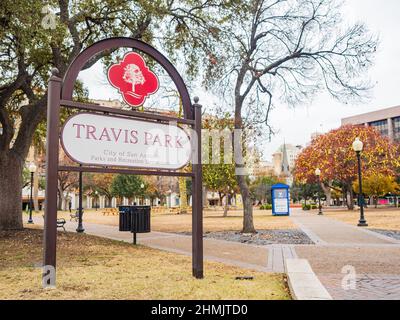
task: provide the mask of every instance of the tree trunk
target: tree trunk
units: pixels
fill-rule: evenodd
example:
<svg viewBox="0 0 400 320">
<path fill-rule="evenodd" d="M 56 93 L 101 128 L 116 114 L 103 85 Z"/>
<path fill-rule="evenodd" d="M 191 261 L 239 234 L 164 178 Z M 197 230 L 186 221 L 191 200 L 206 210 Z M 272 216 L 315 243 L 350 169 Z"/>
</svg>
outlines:
<svg viewBox="0 0 400 320">
<path fill-rule="evenodd" d="M 223 204 L 222 203 L 223 196 L 221 192 L 218 192 L 219 202 L 218 206 L 219 205 L 221 208 Z"/>
<path fill-rule="evenodd" d="M 35 212 L 38 212 L 39 210 L 38 191 L 39 193 L 39 179 L 38 172 L 36 172 L 34 173 L 33 186 L 33 203 Z"/>
<path fill-rule="evenodd" d="M 237 175 L 239 176 L 236 176 L 237 180 L 240 190 L 242 198 L 243 208 L 243 226 L 242 233 L 256 233 L 256 231 L 254 227 L 253 218 L 253 208 L 251 199 L 250 195 L 250 191 L 246 181 L 245 176 L 241 175 Z"/>
<path fill-rule="evenodd" d="M 225 201 L 224 208 L 223 217 L 227 217 L 228 213 L 228 208 L 229 194 L 226 194 L 225 197 Z"/>
<path fill-rule="evenodd" d="M 352 211 L 353 209 L 354 211 L 354 200 L 353 202 L 354 196 L 353 191 L 351 186 L 346 190 L 348 190 L 346 195 L 347 197 L 347 204 L 348 210 Z"/>
<path fill-rule="evenodd" d="M 22 212 L 22 175 L 23 161 L 12 152 L 2 152 L 0 154 L 0 230 L 9 230 L 22 229 L 23 227 Z"/>
<path fill-rule="evenodd" d="M 330 186 L 329 188 L 329 184 L 327 187 L 324 183 L 321 183 L 321 187 L 326 197 L 326 202 L 328 207 L 331 206 L 331 196 L 332 192 Z"/>
<path fill-rule="evenodd" d="M 344 187 L 343 185 L 342 190 L 343 206 L 346 207 L 347 207 L 347 191 L 345 185 Z"/>
<path fill-rule="evenodd" d="M 58 210 L 65 210 L 65 199 L 64 192 L 63 190 L 59 188 L 58 193 Z"/>
<path fill-rule="evenodd" d="M 206 187 L 207 186 L 203 186 L 203 198 L 202 200 L 203 204 L 203 208 L 208 208 L 209 204 L 208 206 L 208 200 L 207 195 L 208 191 Z M 192 196 L 193 198 L 193 195 Z"/>
<path fill-rule="evenodd" d="M 179 177 L 178 181 L 179 183 L 180 202 L 180 213 L 185 214 L 183 213 L 187 213 L 187 209 L 188 205 L 187 200 L 186 178 L 184 177 Z"/>
<path fill-rule="evenodd" d="M 57 210 L 62 210 L 61 207 L 62 203 L 62 199 L 61 195 L 62 193 L 59 189 L 57 194 L 58 198 L 57 205 Z"/>
</svg>

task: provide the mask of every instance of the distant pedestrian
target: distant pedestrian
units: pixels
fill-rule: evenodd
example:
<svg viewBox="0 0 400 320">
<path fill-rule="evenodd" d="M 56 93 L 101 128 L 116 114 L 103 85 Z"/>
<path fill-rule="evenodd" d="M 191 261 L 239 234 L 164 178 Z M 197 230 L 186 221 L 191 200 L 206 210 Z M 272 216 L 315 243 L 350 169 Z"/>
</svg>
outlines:
<svg viewBox="0 0 400 320">
<path fill-rule="evenodd" d="M 72 203 L 70 200 L 68 204 L 69 210 L 70 214 L 72 211 Z"/>
</svg>

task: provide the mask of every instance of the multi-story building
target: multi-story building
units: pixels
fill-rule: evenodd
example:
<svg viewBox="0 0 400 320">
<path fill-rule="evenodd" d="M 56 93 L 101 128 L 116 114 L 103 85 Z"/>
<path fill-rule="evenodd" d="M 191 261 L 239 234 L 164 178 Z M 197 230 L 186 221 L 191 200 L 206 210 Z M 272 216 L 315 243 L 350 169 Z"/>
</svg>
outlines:
<svg viewBox="0 0 400 320">
<path fill-rule="evenodd" d="M 400 106 L 396 106 L 367 113 L 353 116 L 342 119 L 342 125 L 352 124 L 356 125 L 374 126 L 383 136 L 387 136 L 391 142 L 400 142 Z"/>
</svg>

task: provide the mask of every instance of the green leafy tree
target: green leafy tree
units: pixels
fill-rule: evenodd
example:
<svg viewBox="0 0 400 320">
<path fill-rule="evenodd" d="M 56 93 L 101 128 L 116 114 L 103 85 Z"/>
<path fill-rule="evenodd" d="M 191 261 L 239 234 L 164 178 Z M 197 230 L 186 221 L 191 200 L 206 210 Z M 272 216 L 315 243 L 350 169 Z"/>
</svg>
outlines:
<svg viewBox="0 0 400 320">
<path fill-rule="evenodd" d="M 111 191 L 112 195 L 120 198 L 124 197 L 128 198 L 137 197 L 143 197 L 147 191 L 148 185 L 140 176 L 130 175 L 126 175 L 118 174 L 113 178 L 111 185 Z"/>
<path fill-rule="evenodd" d="M 263 204 L 267 203 L 271 204 L 271 187 L 277 183 L 281 183 L 285 182 L 281 180 L 277 177 L 272 175 L 270 176 L 263 176 L 259 177 L 254 181 L 250 184 L 250 188 L 253 199 Z"/>
<path fill-rule="evenodd" d="M 325 195 L 322 190 L 320 186 L 316 183 L 306 183 L 304 184 L 294 184 L 292 188 L 296 192 L 296 196 L 300 199 L 302 199 L 306 202 L 304 203 L 307 204 L 307 201 L 310 200 L 316 201 L 318 199 L 318 195 L 321 199 L 325 197 Z"/>
</svg>

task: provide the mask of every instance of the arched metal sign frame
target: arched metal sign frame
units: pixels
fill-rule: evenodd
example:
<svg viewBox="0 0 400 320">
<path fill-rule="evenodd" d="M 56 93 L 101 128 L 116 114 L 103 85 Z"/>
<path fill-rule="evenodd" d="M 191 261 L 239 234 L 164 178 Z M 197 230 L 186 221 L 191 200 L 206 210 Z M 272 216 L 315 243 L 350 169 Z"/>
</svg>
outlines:
<svg viewBox="0 0 400 320">
<path fill-rule="evenodd" d="M 48 88 L 47 135 L 46 176 L 46 195 L 44 241 L 44 266 L 46 271 L 51 267 L 56 268 L 57 215 L 57 179 L 59 171 L 93 172 L 100 173 L 114 173 L 144 175 L 181 176 L 192 178 L 192 258 L 193 276 L 197 278 L 203 278 L 203 237 L 202 214 L 202 181 L 201 158 L 201 107 L 198 103 L 198 98 L 192 106 L 187 88 L 182 78 L 176 69 L 168 59 L 153 47 L 139 40 L 123 37 L 117 37 L 99 41 L 82 51 L 70 65 L 63 79 L 59 78 L 57 69 L 53 69 Z M 197 136 L 196 150 L 193 157 L 192 172 L 181 172 L 174 170 L 149 170 L 122 168 L 111 168 L 100 166 L 61 166 L 59 163 L 60 107 L 82 110 L 100 114 L 117 115 L 150 121 L 167 123 L 174 122 L 191 126 Z M 75 83 L 80 72 L 86 64 L 97 55 L 118 48 L 131 48 L 147 54 L 160 64 L 167 72 L 176 86 L 181 98 L 183 106 L 184 118 L 179 118 L 143 112 L 116 109 L 98 105 L 73 102 L 72 96 Z M 48 276 L 44 271 L 43 278 L 47 280 Z"/>
</svg>

